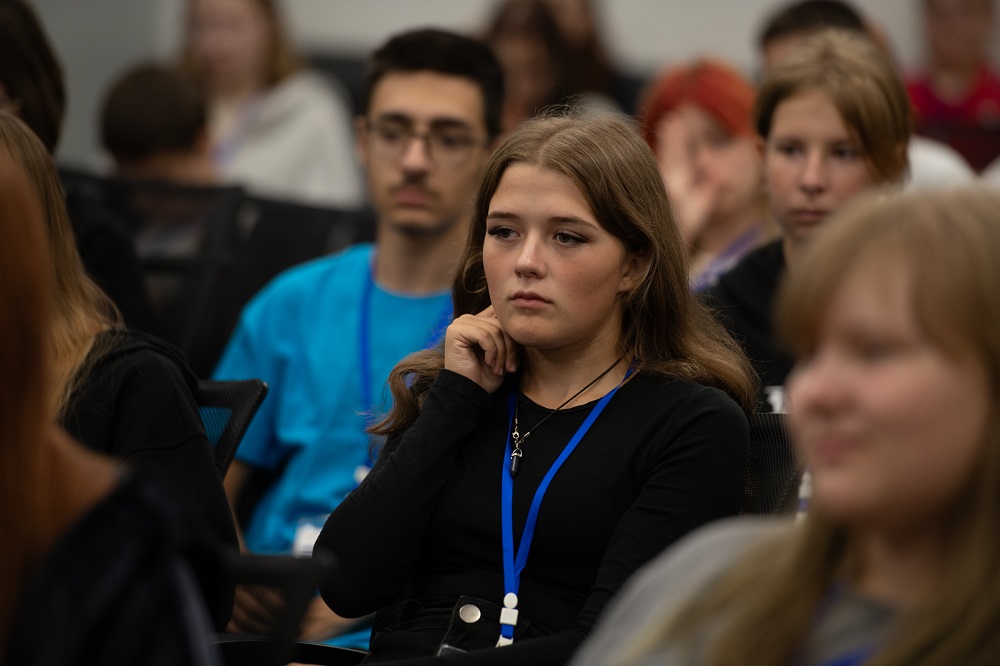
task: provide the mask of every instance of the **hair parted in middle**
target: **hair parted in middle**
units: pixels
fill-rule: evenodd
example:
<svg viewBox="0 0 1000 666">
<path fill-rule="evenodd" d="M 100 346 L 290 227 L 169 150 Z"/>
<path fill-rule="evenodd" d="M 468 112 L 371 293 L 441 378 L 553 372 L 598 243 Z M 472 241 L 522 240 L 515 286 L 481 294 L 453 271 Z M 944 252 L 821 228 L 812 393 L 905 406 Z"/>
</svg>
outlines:
<svg viewBox="0 0 1000 666">
<path fill-rule="evenodd" d="M 618 342 L 619 351 L 637 370 L 680 377 L 720 388 L 728 393 L 749 412 L 755 407 L 755 377 L 742 350 L 688 289 L 686 250 L 676 226 L 657 163 L 634 122 L 612 114 L 580 115 L 570 112 L 560 116 L 548 115 L 526 121 L 502 142 L 487 161 L 477 190 L 470 230 L 453 287 L 454 317 L 479 313 L 490 305 L 482 254 L 490 203 L 507 169 L 514 165 L 529 165 L 552 170 L 566 176 L 581 192 L 602 227 L 622 242 L 628 255 L 641 257 L 644 268 L 636 288 L 620 297 L 622 325 Z M 419 401 L 444 363 L 441 349 L 414 353 L 395 368 L 389 380 L 395 405 L 389 416 L 374 432 L 391 436 L 401 433 L 419 414 Z"/>
<path fill-rule="evenodd" d="M 813 91 L 822 91 L 836 108 L 848 129 L 858 141 L 875 181 L 884 185 L 901 183 L 908 174 L 907 146 L 911 132 L 911 111 L 906 89 L 886 54 L 862 34 L 830 29 L 810 36 L 770 72 L 760 86 L 753 112 L 753 122 L 759 136 L 765 139 L 769 137 L 774 114 L 781 103 L 792 97 Z"/>
</svg>

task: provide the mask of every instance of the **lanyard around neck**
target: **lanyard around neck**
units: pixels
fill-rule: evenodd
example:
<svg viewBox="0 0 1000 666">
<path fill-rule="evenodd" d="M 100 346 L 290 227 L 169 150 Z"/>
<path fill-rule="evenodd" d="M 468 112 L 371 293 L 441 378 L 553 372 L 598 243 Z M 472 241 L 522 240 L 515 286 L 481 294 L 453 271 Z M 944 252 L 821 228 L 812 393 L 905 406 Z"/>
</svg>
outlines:
<svg viewBox="0 0 1000 666">
<path fill-rule="evenodd" d="M 512 386 L 509 397 L 509 423 L 506 447 L 501 473 L 502 545 L 505 589 L 504 608 L 501 612 L 501 634 L 497 646 L 508 645 L 513 641 L 513 633 L 517 618 L 517 597 L 521 573 L 526 564 L 531 545 L 539 510 L 544 496 L 552 480 L 563 464 L 572 453 L 618 390 L 634 371 L 630 366 L 621 382 L 599 400 L 547 472 L 534 495 L 516 552 L 514 547 L 513 526 L 513 478 L 508 472 L 508 464 L 512 451 L 511 433 L 518 392 L 518 387 Z"/>
<path fill-rule="evenodd" d="M 373 252 L 362 284 L 360 313 L 358 330 L 359 370 L 359 379 L 362 404 L 362 412 L 365 416 L 366 427 L 373 425 L 376 419 L 374 398 L 371 379 L 372 360 L 371 355 L 371 327 L 372 307 L 375 285 L 375 253 Z M 427 339 L 420 349 L 426 349 L 437 343 L 444 333 L 452 318 L 452 301 L 448 299 Z M 367 469 L 371 468 L 373 461 L 370 451 L 367 457 Z M 398 322 L 398 325 L 406 326 L 407 322 Z"/>
</svg>

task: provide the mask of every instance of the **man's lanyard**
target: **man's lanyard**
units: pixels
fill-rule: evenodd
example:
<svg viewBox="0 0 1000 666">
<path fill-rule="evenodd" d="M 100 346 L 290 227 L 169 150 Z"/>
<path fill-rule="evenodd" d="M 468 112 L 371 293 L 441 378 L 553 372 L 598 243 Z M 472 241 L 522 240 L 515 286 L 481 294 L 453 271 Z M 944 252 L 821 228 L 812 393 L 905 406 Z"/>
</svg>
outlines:
<svg viewBox="0 0 1000 666">
<path fill-rule="evenodd" d="M 374 424 L 377 419 L 373 409 L 375 405 L 371 381 L 371 316 L 374 287 L 375 256 L 373 252 L 368 272 L 367 270 L 362 285 L 358 336 L 360 388 L 366 428 Z M 427 340 L 419 349 L 429 348 L 438 342 L 451 322 L 453 310 L 451 300 L 448 299 Z M 355 479 L 359 484 L 374 463 L 370 449 L 366 454 L 366 461 L 355 470 Z M 401 322 L 401 326 L 407 323 Z"/>
<path fill-rule="evenodd" d="M 501 502 L 502 514 L 502 542 L 505 594 L 500 618 L 501 632 L 496 647 L 512 644 L 517 617 L 518 593 L 521 573 L 526 564 L 541 502 L 554 476 L 572 453 L 618 390 L 634 371 L 630 366 L 621 382 L 599 400 L 550 468 L 535 492 L 516 553 L 514 548 L 513 525 L 513 479 L 508 468 L 512 447 L 511 435 L 518 391 L 516 386 L 511 388 L 509 399 L 509 422 L 507 442 L 501 470 L 502 492 Z"/>
</svg>

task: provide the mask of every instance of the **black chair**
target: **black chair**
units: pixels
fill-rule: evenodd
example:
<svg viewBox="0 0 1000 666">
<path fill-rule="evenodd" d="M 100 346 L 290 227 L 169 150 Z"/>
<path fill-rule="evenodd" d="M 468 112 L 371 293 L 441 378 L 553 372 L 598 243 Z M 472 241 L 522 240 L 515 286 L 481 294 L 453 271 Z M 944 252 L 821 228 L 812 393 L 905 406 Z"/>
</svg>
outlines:
<svg viewBox="0 0 1000 666">
<path fill-rule="evenodd" d="M 268 589 L 274 597 L 280 600 L 281 612 L 275 615 L 271 635 L 243 634 L 217 634 L 216 643 L 224 664 L 246 666 L 283 666 L 291 661 L 336 666 L 350 666 L 360 663 L 366 654 L 362 651 L 305 642 L 297 640 L 303 616 L 321 580 L 332 570 L 333 561 L 328 552 L 318 551 L 311 559 L 277 555 L 230 554 L 228 565 L 236 583 Z"/>
<path fill-rule="evenodd" d="M 209 441 L 214 445 L 215 461 L 220 477 L 224 478 L 234 458 L 238 446 L 258 409 L 268 393 L 268 385 L 259 379 L 221 381 L 211 380 L 200 380 L 194 394 Z"/>
<path fill-rule="evenodd" d="M 793 512 L 797 504 L 798 486 L 804 469 L 797 459 L 785 421 L 785 414 L 759 413 L 750 418 L 750 443 L 744 495 L 739 515 L 770 515 Z"/>
<path fill-rule="evenodd" d="M 218 361 L 246 303 L 275 276 L 293 266 L 337 251 L 353 243 L 374 239 L 374 217 L 369 211 L 322 208 L 257 197 L 246 197 L 237 211 L 238 241 L 232 246 L 232 258 L 212 297 L 212 305 L 204 313 L 199 322 L 198 334 L 184 350 L 193 369 L 201 375 L 210 375 Z"/>
</svg>

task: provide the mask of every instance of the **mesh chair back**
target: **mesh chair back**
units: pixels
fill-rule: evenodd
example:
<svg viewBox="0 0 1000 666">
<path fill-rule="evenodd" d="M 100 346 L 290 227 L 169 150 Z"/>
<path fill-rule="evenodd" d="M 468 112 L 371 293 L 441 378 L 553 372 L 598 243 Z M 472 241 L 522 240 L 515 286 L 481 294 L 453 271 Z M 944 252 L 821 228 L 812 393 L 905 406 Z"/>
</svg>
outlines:
<svg viewBox="0 0 1000 666">
<path fill-rule="evenodd" d="M 217 363 L 245 305 L 260 289 L 281 272 L 293 266 L 337 251 L 353 243 L 373 238 L 373 216 L 366 211 L 342 210 L 315 207 L 257 197 L 246 197 L 236 213 L 240 239 L 233 249 L 232 263 L 212 298 L 212 306 L 205 311 L 199 327 L 199 333 L 185 351 L 193 369 L 201 375 L 209 375 Z"/>
<path fill-rule="evenodd" d="M 759 413 L 750 418 L 750 444 L 745 489 L 740 515 L 765 515 L 792 512 L 796 505 L 798 488 L 802 473 L 802 467 L 796 457 L 786 425 L 785 414 Z"/>
<path fill-rule="evenodd" d="M 208 439 L 214 444 L 215 461 L 220 477 L 224 478 L 235 456 L 237 448 L 253 418 L 268 392 L 268 384 L 258 379 L 221 381 L 213 380 L 200 380 L 195 392 L 195 396 Z"/>
</svg>

